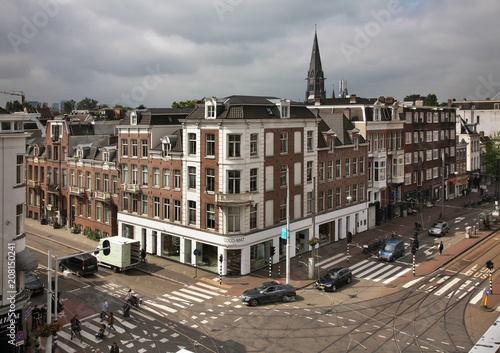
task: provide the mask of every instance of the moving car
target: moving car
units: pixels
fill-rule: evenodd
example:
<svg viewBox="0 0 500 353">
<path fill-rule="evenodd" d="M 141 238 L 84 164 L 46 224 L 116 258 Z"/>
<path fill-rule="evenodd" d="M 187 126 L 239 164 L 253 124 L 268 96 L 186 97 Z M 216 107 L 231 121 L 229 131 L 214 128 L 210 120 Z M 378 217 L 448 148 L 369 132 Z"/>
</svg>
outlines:
<svg viewBox="0 0 500 353">
<path fill-rule="evenodd" d="M 348 267 L 337 266 L 331 269 L 330 269 L 324 274 L 322 278 L 318 279 L 313 286 L 321 290 L 334 292 L 337 288 L 344 284 L 349 284 L 352 280 L 352 273 Z"/>
<path fill-rule="evenodd" d="M 448 233 L 450 229 L 447 223 L 443 221 L 436 221 L 428 231 L 428 234 L 431 236 L 442 236 Z"/>
<path fill-rule="evenodd" d="M 25 272 L 24 277 L 25 288 L 31 291 L 32 295 L 34 295 L 41 294 L 44 290 L 44 284 L 40 281 L 39 277 L 35 275 L 32 273 L 26 273 Z"/>
<path fill-rule="evenodd" d="M 244 291 L 241 298 L 243 303 L 250 306 L 255 306 L 262 303 L 281 301 L 285 302 L 292 301 L 296 299 L 296 291 L 294 287 L 287 284 L 283 284 L 279 281 L 271 281 L 269 282 L 265 282 L 256 287 L 256 288 Z"/>
<path fill-rule="evenodd" d="M 379 252 L 378 256 L 379 260 L 394 261 L 398 258 L 404 256 L 405 251 L 403 239 L 391 238 L 385 242 Z"/>
<path fill-rule="evenodd" d="M 78 275 L 83 276 L 87 275 L 92 274 L 98 271 L 98 262 L 95 256 L 88 254 L 79 254 L 72 257 L 61 260 L 59 266 L 61 270 L 66 269 Z"/>
</svg>

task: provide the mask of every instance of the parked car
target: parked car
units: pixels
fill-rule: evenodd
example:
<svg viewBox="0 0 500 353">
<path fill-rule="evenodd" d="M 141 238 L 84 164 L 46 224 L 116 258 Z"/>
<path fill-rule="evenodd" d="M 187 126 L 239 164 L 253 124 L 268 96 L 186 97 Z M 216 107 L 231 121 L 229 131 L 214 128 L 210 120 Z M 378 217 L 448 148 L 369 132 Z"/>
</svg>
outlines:
<svg viewBox="0 0 500 353">
<path fill-rule="evenodd" d="M 428 231 L 428 234 L 431 236 L 442 236 L 448 233 L 450 229 L 448 224 L 446 222 L 440 221 L 436 221 Z"/>
<path fill-rule="evenodd" d="M 330 269 L 319 279 L 315 282 L 314 287 L 320 290 L 329 291 L 333 292 L 339 287 L 345 284 L 351 283 L 352 279 L 352 275 L 351 270 L 347 267 L 337 266 L 331 269 Z"/>
<path fill-rule="evenodd" d="M 43 293 L 44 289 L 44 284 L 40 281 L 39 277 L 35 275 L 32 273 L 26 273 L 25 272 L 24 277 L 25 288 L 31 291 L 32 295 L 35 295 Z"/>
<path fill-rule="evenodd" d="M 244 291 L 241 297 L 242 302 L 247 305 L 251 306 L 255 306 L 259 304 L 271 302 L 281 301 L 285 302 L 292 301 L 296 299 L 296 291 L 294 287 L 287 284 L 283 284 L 279 281 L 271 281 L 269 282 L 265 282 L 256 287 L 256 288 Z"/>
<path fill-rule="evenodd" d="M 395 238 L 391 238 L 385 242 L 379 252 L 378 256 L 379 260 L 394 261 L 398 258 L 404 256 L 405 251 L 403 239 Z"/>
<path fill-rule="evenodd" d="M 78 275 L 83 276 L 87 275 L 92 274 L 98 271 L 98 262 L 95 256 L 88 254 L 78 254 L 73 257 L 61 260 L 59 266 L 61 270 L 66 269 Z"/>
</svg>

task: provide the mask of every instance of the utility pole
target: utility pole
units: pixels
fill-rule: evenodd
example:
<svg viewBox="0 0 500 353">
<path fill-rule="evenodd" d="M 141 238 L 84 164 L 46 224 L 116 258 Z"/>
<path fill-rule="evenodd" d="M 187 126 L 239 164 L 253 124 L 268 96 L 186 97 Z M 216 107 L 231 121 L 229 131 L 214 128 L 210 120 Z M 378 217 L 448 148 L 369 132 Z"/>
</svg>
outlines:
<svg viewBox="0 0 500 353">
<path fill-rule="evenodd" d="M 289 197 L 290 188 L 289 183 L 289 168 L 287 164 L 286 177 L 287 188 L 286 205 L 286 235 L 287 239 L 286 250 L 286 284 L 290 284 L 290 233 L 289 231 L 290 227 L 289 206 L 290 202 Z"/>
</svg>

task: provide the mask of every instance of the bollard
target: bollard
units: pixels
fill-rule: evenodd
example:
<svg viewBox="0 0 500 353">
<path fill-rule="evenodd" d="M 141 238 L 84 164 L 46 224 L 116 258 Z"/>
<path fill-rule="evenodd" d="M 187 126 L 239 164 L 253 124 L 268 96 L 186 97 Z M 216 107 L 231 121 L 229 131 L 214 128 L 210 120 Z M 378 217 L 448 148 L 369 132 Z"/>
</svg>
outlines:
<svg viewBox="0 0 500 353">
<path fill-rule="evenodd" d="M 476 235 L 476 227 L 474 224 L 473 229 L 473 230 L 472 234 Z"/>
</svg>

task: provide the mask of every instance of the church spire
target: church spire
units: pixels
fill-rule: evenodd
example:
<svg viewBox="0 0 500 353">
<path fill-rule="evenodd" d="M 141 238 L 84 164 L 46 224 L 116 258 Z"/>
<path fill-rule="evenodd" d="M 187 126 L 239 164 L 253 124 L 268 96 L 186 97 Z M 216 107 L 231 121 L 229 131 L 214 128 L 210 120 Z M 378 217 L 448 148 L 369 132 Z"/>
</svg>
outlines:
<svg viewBox="0 0 500 353">
<path fill-rule="evenodd" d="M 326 99 L 326 94 L 324 86 L 324 74 L 322 68 L 318 42 L 317 35 L 317 31 L 315 28 L 315 33 L 311 57 L 310 65 L 308 73 L 306 90 L 305 95 L 305 100 L 310 102 L 314 102 L 316 98 Z"/>
</svg>

